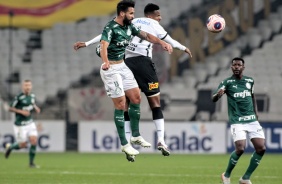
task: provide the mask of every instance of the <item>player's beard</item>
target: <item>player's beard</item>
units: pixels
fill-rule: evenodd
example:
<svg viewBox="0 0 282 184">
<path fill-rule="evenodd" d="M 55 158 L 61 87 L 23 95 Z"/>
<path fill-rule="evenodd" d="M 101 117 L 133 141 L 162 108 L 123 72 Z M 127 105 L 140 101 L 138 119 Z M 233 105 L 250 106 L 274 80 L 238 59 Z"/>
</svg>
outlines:
<svg viewBox="0 0 282 184">
<path fill-rule="evenodd" d="M 125 16 L 123 21 L 124 25 L 130 25 L 132 20 L 130 20 Z"/>
</svg>

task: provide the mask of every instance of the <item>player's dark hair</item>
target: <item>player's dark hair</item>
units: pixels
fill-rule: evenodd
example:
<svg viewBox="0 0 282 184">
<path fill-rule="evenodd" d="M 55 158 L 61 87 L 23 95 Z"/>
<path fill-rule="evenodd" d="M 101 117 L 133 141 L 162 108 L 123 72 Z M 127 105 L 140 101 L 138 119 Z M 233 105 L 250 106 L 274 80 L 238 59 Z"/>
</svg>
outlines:
<svg viewBox="0 0 282 184">
<path fill-rule="evenodd" d="M 151 3 L 149 3 L 145 6 L 144 11 L 145 16 L 146 15 L 154 12 L 155 11 L 160 9 L 158 5 Z"/>
<path fill-rule="evenodd" d="M 236 58 L 233 58 L 231 62 L 233 63 L 234 60 L 237 60 L 242 61 L 243 65 L 244 64 L 244 60 L 243 59 L 239 57 L 234 57 Z"/>
<path fill-rule="evenodd" d="M 31 82 L 31 80 L 30 79 L 26 79 L 22 82 Z"/>
<path fill-rule="evenodd" d="M 122 12 L 126 12 L 130 6 L 131 7 L 134 8 L 135 6 L 135 2 L 131 0 L 124 0 L 120 1 L 117 5 L 117 15 L 121 14 L 119 13 Z"/>
</svg>

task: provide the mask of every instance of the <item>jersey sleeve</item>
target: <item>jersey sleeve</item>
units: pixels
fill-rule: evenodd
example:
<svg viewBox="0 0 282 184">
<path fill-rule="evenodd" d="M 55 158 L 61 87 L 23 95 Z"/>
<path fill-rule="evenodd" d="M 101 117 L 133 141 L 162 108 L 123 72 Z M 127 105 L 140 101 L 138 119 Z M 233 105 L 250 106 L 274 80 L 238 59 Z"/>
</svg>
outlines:
<svg viewBox="0 0 282 184">
<path fill-rule="evenodd" d="M 101 40 L 103 40 L 109 43 L 110 43 L 113 35 L 113 32 L 111 28 L 107 26 L 106 26 L 103 31 L 102 33 Z"/>
<path fill-rule="evenodd" d="M 136 26 L 133 24 L 131 24 L 132 34 L 134 36 L 138 36 L 141 30 Z"/>
<path fill-rule="evenodd" d="M 218 86 L 216 90 L 215 90 L 213 94 L 215 94 L 219 91 L 218 90 L 222 89 L 226 89 L 226 80 L 223 80 Z"/>
<path fill-rule="evenodd" d="M 253 85 L 252 83 L 251 93 L 254 94 L 254 78 L 253 80 Z"/>
<path fill-rule="evenodd" d="M 10 107 L 16 107 L 16 106 L 18 102 L 18 96 L 16 96 L 10 103 Z"/>
<path fill-rule="evenodd" d="M 155 32 L 156 30 L 156 34 L 159 39 L 163 40 L 167 35 L 168 34 L 162 26 L 158 23 L 154 23 L 153 25 L 154 27 Z"/>
</svg>

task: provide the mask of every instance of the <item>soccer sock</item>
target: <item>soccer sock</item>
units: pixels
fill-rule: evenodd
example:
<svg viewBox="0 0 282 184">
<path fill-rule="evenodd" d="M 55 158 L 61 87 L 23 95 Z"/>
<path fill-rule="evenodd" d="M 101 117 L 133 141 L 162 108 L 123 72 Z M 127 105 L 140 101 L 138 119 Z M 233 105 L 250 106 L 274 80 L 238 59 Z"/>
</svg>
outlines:
<svg viewBox="0 0 282 184">
<path fill-rule="evenodd" d="M 131 135 L 130 120 L 129 116 L 127 111 L 124 112 L 125 127 L 125 135 L 128 142 L 130 142 Z"/>
<path fill-rule="evenodd" d="M 123 110 L 119 110 L 115 109 L 114 114 L 114 119 L 118 134 L 120 139 L 121 145 L 126 145 L 128 143 L 125 137 L 124 122 L 124 112 Z"/>
<path fill-rule="evenodd" d="M 247 169 L 247 170 L 243 176 L 242 179 L 247 180 L 249 180 L 252 174 L 259 164 L 261 159 L 262 159 L 263 155 L 264 154 L 260 155 L 258 153 L 254 152 L 250 160 L 250 163 Z"/>
<path fill-rule="evenodd" d="M 36 154 L 36 145 L 31 145 L 29 150 L 29 154 L 30 164 L 33 164 L 34 163 L 34 159 Z"/>
<path fill-rule="evenodd" d="M 132 135 L 133 137 L 137 137 L 140 136 L 139 128 L 140 112 L 140 104 L 134 104 L 130 103 L 129 105 L 129 109 L 128 114 L 129 114 L 131 127 Z"/>
<path fill-rule="evenodd" d="M 155 124 L 157 131 L 158 141 L 164 144 L 164 121 L 163 114 L 160 107 L 155 107 L 157 108 L 153 108 L 152 111 L 153 120 Z"/>
<path fill-rule="evenodd" d="M 241 155 L 237 155 L 235 151 L 234 150 L 231 154 L 229 162 L 226 170 L 224 176 L 228 178 L 230 177 L 232 171 L 236 165 L 238 160 L 239 160 L 239 159 Z"/>
<path fill-rule="evenodd" d="M 13 149 L 18 150 L 20 149 L 20 148 L 18 143 L 16 142 L 14 143 L 10 146 L 11 151 L 12 150 L 15 150 Z"/>
</svg>

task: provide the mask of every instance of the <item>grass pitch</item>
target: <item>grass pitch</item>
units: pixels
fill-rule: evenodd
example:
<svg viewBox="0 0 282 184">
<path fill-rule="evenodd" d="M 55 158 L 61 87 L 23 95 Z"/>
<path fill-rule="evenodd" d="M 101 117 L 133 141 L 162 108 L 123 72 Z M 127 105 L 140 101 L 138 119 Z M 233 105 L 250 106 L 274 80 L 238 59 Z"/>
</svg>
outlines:
<svg viewBox="0 0 282 184">
<path fill-rule="evenodd" d="M 220 184 L 220 174 L 225 170 L 229 155 L 207 155 L 173 154 L 167 158 L 159 154 L 141 154 L 136 157 L 136 162 L 132 163 L 126 161 L 124 154 L 92 154 L 70 153 L 38 153 L 36 159 L 36 163 L 42 167 L 38 169 L 32 169 L 28 167 L 28 153 L 19 153 L 13 152 L 7 160 L 4 156 L 0 157 L 0 184 Z M 282 166 L 281 168 L 282 155 L 274 154 L 266 154 L 251 179 L 254 184 L 280 184 L 282 180 Z M 244 154 L 239 161 L 232 174 L 231 182 L 235 184 L 245 171 L 249 162 L 250 154 Z"/>
</svg>

